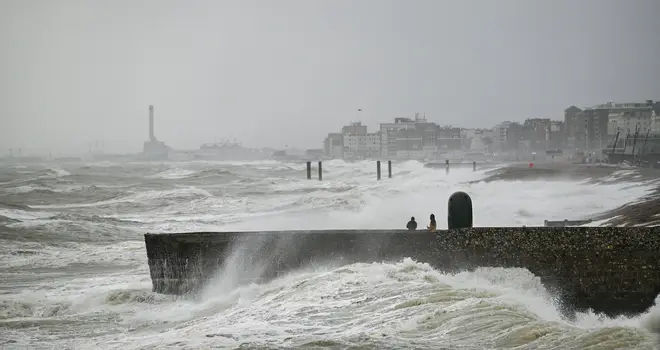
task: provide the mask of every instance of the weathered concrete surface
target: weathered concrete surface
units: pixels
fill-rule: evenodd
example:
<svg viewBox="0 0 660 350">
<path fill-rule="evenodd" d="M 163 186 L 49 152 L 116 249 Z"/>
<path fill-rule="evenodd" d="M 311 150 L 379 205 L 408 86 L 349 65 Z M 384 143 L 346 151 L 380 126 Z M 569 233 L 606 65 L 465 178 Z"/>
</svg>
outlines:
<svg viewBox="0 0 660 350">
<path fill-rule="evenodd" d="M 562 227 L 579 226 L 587 224 L 592 222 L 593 221 L 589 219 L 587 220 L 570 220 L 567 219 L 563 220 L 555 221 L 545 220 L 544 222 L 544 226 L 547 227 Z"/>
<path fill-rule="evenodd" d="M 318 261 L 331 260 L 344 263 L 394 260 L 409 257 L 448 272 L 479 267 L 525 267 L 540 278 L 546 287 L 557 293 L 567 308 L 581 310 L 591 309 L 611 315 L 641 313 L 651 306 L 660 291 L 660 230 L 653 228 L 587 227 L 550 228 L 530 227 L 526 228 L 475 228 L 429 233 L 424 231 L 366 230 L 202 233 L 164 234 L 145 234 L 153 291 L 170 294 L 181 294 L 198 290 L 231 255 L 247 266 L 265 265 L 261 278 L 267 279 L 297 267 Z M 231 264 L 239 263 L 232 258 Z"/>
</svg>

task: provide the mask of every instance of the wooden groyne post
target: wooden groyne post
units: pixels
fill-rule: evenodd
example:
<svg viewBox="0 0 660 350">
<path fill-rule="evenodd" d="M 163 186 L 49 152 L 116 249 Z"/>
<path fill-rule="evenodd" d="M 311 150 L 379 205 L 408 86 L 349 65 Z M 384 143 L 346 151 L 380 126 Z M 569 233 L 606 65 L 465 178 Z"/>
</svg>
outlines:
<svg viewBox="0 0 660 350">
<path fill-rule="evenodd" d="M 377 179 L 377 180 L 381 180 L 381 162 L 379 159 L 376 163 Z M 392 178 L 392 161 L 390 160 L 387 161 L 388 169 L 388 178 Z"/>
<path fill-rule="evenodd" d="M 307 161 L 306 164 L 306 176 L 309 181 L 312 177 L 312 168 L 311 161 Z M 380 160 L 376 162 L 376 164 L 377 180 L 381 180 L 381 162 Z M 320 160 L 318 163 L 318 177 L 319 181 L 322 181 L 322 163 Z M 392 161 L 388 159 L 388 178 L 392 178 Z"/>
<path fill-rule="evenodd" d="M 306 171 L 307 179 L 310 180 L 311 180 L 311 171 L 312 173 L 311 161 L 307 161 L 306 164 Z M 320 160 L 318 163 L 318 177 L 319 181 L 322 181 L 322 163 Z"/>
</svg>

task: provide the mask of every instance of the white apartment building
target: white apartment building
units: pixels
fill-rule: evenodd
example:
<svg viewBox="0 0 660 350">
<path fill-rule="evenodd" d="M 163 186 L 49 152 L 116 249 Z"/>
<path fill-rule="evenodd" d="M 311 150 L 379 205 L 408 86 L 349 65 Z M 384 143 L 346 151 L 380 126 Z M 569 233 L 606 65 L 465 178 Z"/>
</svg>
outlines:
<svg viewBox="0 0 660 350">
<path fill-rule="evenodd" d="M 414 156 L 408 152 L 401 152 L 397 146 L 397 142 L 400 138 L 390 136 L 401 130 L 416 129 L 416 124 L 421 123 L 427 123 L 427 118 L 415 112 L 414 119 L 402 117 L 395 118 L 393 123 L 381 123 L 380 128 L 381 155 L 384 157 L 405 157 Z M 418 156 L 416 153 L 422 154 L 426 151 L 420 146 L 420 150 L 413 155 Z M 434 151 L 429 149 L 428 151 Z"/>
<path fill-rule="evenodd" d="M 364 135 L 343 135 L 344 155 L 345 158 L 351 158 L 376 157 L 380 155 L 381 142 L 380 133 L 368 133 Z"/>
<path fill-rule="evenodd" d="M 615 103 L 612 102 L 600 105 L 594 107 L 597 109 L 605 109 L 609 110 L 608 133 L 609 136 L 613 136 L 620 131 L 624 136 L 629 131 L 633 134 L 636 128 L 639 130 L 644 131 L 652 128 L 653 120 L 653 110 L 651 105 L 647 103 Z"/>
<path fill-rule="evenodd" d="M 380 123 L 380 143 L 381 155 L 385 157 L 393 157 L 397 155 L 396 139 L 388 136 L 397 131 L 407 129 L 415 129 L 415 121 L 408 118 L 395 118 L 395 123 Z"/>
<path fill-rule="evenodd" d="M 651 118 L 651 133 L 655 135 L 660 135 L 660 115 L 656 113 L 654 111 Z"/>
<path fill-rule="evenodd" d="M 509 121 L 504 121 L 497 125 L 492 129 L 493 145 L 497 148 L 501 148 L 507 143 L 508 137 L 508 131 L 509 127 L 512 123 Z"/>
<path fill-rule="evenodd" d="M 653 129 L 653 115 L 652 111 L 648 112 L 641 112 L 640 110 L 639 114 L 633 115 L 627 115 L 621 112 L 609 113 L 608 131 L 608 135 L 613 136 L 620 130 L 625 135 L 629 130 L 632 134 L 637 127 L 640 130 Z"/>
</svg>

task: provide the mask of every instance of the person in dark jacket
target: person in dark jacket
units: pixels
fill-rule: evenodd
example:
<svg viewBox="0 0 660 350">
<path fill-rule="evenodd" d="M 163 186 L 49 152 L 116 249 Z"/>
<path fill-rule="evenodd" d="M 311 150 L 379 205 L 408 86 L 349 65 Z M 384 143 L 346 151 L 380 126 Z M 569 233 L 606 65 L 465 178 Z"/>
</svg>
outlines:
<svg viewBox="0 0 660 350">
<path fill-rule="evenodd" d="M 414 217 L 411 217 L 410 221 L 408 222 L 406 227 L 407 227 L 408 230 L 416 230 L 417 226 L 417 222 L 416 222 Z"/>
</svg>

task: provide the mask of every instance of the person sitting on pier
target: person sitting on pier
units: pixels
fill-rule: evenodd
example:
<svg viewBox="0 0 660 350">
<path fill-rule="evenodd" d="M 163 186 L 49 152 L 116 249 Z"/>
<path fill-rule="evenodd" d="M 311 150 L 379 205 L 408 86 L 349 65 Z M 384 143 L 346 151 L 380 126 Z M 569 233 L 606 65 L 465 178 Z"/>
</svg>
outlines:
<svg viewBox="0 0 660 350">
<path fill-rule="evenodd" d="M 430 224 L 427 228 L 428 231 L 432 232 L 436 232 L 436 227 L 437 227 L 435 218 L 434 214 L 431 214 L 430 217 Z"/>
<path fill-rule="evenodd" d="M 417 222 L 416 222 L 414 217 L 411 217 L 410 221 L 408 222 L 406 226 L 408 230 L 416 230 L 417 226 Z"/>
</svg>

